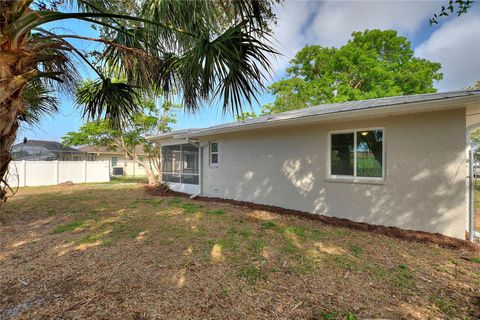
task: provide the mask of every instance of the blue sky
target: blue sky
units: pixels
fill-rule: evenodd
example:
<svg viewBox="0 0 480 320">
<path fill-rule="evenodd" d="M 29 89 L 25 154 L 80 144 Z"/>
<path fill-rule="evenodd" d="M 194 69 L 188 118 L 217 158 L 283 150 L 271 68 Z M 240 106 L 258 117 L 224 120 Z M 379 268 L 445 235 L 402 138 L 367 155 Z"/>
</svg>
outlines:
<svg viewBox="0 0 480 320">
<path fill-rule="evenodd" d="M 273 27 L 276 46 L 282 55 L 273 61 L 274 66 L 272 82 L 284 77 L 288 61 L 306 44 L 317 44 L 325 46 L 340 46 L 348 40 L 352 32 L 368 29 L 394 29 L 411 41 L 416 56 L 434 61 L 441 62 L 444 79 L 434 85 L 440 91 L 457 90 L 480 80 L 480 61 L 478 57 L 480 53 L 480 6 L 476 3 L 469 13 L 459 18 L 451 17 L 442 20 L 439 25 L 429 27 L 428 20 L 433 12 L 437 12 L 446 1 L 286 1 L 277 9 L 278 23 Z M 65 133 L 77 130 L 83 122 L 73 103 L 72 97 L 61 96 L 61 111 L 53 117 L 45 118 L 36 128 L 22 127 L 18 135 L 18 141 L 26 137 L 30 139 L 60 140 Z M 234 120 L 231 115 L 223 115 L 218 106 L 207 106 L 197 114 L 189 114 L 182 111 L 178 113 L 178 122 L 175 128 L 204 127 Z M 51 26 L 57 28 L 63 28 L 79 35 L 96 36 L 95 31 L 89 28 L 89 24 L 76 21 L 65 21 Z M 260 105 L 273 101 L 273 97 L 266 93 L 259 97 Z M 71 41 L 86 50 L 95 47 L 83 41 Z M 94 73 L 86 68 L 80 68 L 84 77 L 95 77 Z M 254 104 L 253 108 L 258 111 L 260 106 Z M 249 110 L 247 104 L 244 109 Z"/>
</svg>

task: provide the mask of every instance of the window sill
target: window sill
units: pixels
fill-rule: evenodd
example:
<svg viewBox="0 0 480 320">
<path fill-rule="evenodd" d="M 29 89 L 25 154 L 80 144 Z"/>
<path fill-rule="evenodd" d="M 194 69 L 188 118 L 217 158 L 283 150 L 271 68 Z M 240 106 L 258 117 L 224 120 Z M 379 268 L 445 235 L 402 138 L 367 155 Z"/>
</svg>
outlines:
<svg viewBox="0 0 480 320">
<path fill-rule="evenodd" d="M 218 164 L 212 164 L 214 165 L 210 164 L 209 167 L 209 168 L 216 169 L 219 167 Z"/>
<path fill-rule="evenodd" d="M 372 179 L 358 178 L 338 177 L 329 177 L 325 179 L 327 183 L 328 182 L 341 183 L 359 184 L 380 185 L 385 185 L 386 183 L 385 179 Z"/>
</svg>

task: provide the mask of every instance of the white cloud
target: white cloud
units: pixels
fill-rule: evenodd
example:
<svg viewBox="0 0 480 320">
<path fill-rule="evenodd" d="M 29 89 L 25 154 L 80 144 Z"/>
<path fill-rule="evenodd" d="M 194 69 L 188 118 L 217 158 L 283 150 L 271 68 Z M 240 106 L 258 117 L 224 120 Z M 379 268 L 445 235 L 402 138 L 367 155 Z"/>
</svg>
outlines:
<svg viewBox="0 0 480 320">
<path fill-rule="evenodd" d="M 428 18 L 439 9 L 440 4 L 436 1 L 382 1 L 329 1 L 325 2 L 313 1 L 287 1 L 277 10 L 278 24 L 274 28 L 274 35 L 278 42 L 278 49 L 285 56 L 278 59 L 276 66 L 277 78 L 281 76 L 290 59 L 294 56 L 297 51 L 307 44 L 319 44 L 325 46 L 339 46 L 345 43 L 350 37 L 352 32 L 368 29 L 395 29 L 401 34 L 410 38 L 423 27 L 428 26 Z"/>
<path fill-rule="evenodd" d="M 480 10 L 476 9 L 458 18 L 453 17 L 431 34 L 430 38 L 417 47 L 415 51 L 416 56 L 439 62 L 442 64 L 442 71 L 445 78 L 436 85 L 439 91 L 457 90 L 473 84 L 480 79 Z"/>
<path fill-rule="evenodd" d="M 312 25 L 311 31 L 316 33 L 319 41 L 325 46 L 341 46 L 349 39 L 352 31 L 363 31 L 366 29 L 395 29 L 401 34 L 410 38 L 420 29 L 428 25 L 428 19 L 434 12 L 438 11 L 439 3 L 430 1 L 411 2 L 405 1 L 340 1 L 335 2 L 325 2 L 315 19 Z"/>
<path fill-rule="evenodd" d="M 480 5 L 459 18 L 455 17 L 443 18 L 446 22 L 438 26 L 428 26 L 428 20 L 434 12 L 438 12 L 444 2 L 440 1 L 329 1 L 325 2 L 311 1 L 287 1 L 277 9 L 278 24 L 274 28 L 274 36 L 278 42 L 277 48 L 285 56 L 279 57 L 275 65 L 274 81 L 283 76 L 289 60 L 294 57 L 295 53 L 308 44 L 319 44 L 323 46 L 341 46 L 349 40 L 352 32 L 368 29 L 394 29 L 411 41 L 415 43 L 427 37 L 425 41 L 414 48 L 417 56 L 442 63 L 443 80 L 435 85 L 441 91 L 456 90 L 475 83 L 480 77 L 480 63 L 478 59 L 480 55 Z M 433 31 L 429 38 L 427 35 Z"/>
<path fill-rule="evenodd" d="M 311 17 L 315 15 L 319 5 L 318 3 L 310 1 L 287 1 L 278 7 L 276 11 L 278 22 L 273 28 L 274 36 L 276 40 L 276 46 L 282 55 L 278 57 L 278 60 L 275 66 L 276 71 L 279 72 L 283 71 L 287 65 L 289 60 L 294 57 L 295 53 L 301 49 L 307 42 L 303 29 L 307 27 L 311 19 Z"/>
</svg>

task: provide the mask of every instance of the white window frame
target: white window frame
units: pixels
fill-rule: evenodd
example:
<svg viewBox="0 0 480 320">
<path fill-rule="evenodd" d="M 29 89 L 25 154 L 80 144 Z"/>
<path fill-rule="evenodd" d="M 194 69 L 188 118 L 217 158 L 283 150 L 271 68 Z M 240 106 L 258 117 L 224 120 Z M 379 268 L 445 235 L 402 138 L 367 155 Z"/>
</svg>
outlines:
<svg viewBox="0 0 480 320">
<path fill-rule="evenodd" d="M 111 159 L 112 168 L 114 167 L 118 167 L 118 156 L 112 156 Z M 115 165 L 114 164 L 113 158 L 116 158 Z"/>
<path fill-rule="evenodd" d="M 209 141 L 209 166 L 213 168 L 218 168 L 220 160 L 220 143 L 219 143 L 216 141 Z M 217 163 L 212 163 L 212 154 L 217 154 Z M 212 152 L 212 147 L 211 147 L 213 143 L 217 144 L 217 150 L 216 152 Z"/>
<path fill-rule="evenodd" d="M 364 183 L 382 184 L 386 183 L 386 142 L 386 132 L 385 127 L 370 127 L 368 128 L 357 128 L 353 129 L 337 130 L 329 131 L 327 135 L 327 162 L 327 180 L 337 182 Z M 357 133 L 364 131 L 372 131 L 375 130 L 382 130 L 382 177 L 357 177 Z M 353 176 L 347 175 L 331 175 L 331 145 L 332 135 L 337 134 L 345 134 L 348 133 L 354 133 L 354 169 Z"/>
</svg>

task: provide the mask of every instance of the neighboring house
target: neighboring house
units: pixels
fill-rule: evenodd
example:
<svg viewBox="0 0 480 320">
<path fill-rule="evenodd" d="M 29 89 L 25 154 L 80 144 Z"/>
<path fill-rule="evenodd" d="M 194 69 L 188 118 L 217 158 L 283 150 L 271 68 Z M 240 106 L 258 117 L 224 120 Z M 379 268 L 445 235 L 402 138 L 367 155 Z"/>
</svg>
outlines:
<svg viewBox="0 0 480 320">
<path fill-rule="evenodd" d="M 75 161 L 92 160 L 92 156 L 74 148 L 63 145 L 60 143 L 55 141 L 35 140 L 27 140 L 26 143 L 19 143 L 13 146 L 12 147 L 12 154 L 13 160 L 20 161 L 20 160 L 37 161 L 51 161 L 55 160 L 64 161 Z"/>
<path fill-rule="evenodd" d="M 395 97 L 323 105 L 201 129 L 171 132 L 148 138 L 161 145 L 162 163 L 162 180 L 178 191 L 213 197 L 219 197 L 265 204 L 375 224 L 439 233 L 463 239 L 468 226 L 467 211 L 466 164 L 467 134 L 480 123 L 480 90 Z"/>
<path fill-rule="evenodd" d="M 83 152 L 87 153 L 93 156 L 94 160 L 101 161 L 105 161 L 105 160 L 110 162 L 110 171 L 111 175 L 120 176 L 124 175 L 127 176 L 145 176 L 146 174 L 145 169 L 139 164 L 134 162 L 126 157 L 121 151 L 108 149 L 103 147 L 88 146 L 85 146 L 78 148 Z M 149 155 L 144 150 L 142 146 L 136 146 L 135 152 L 139 157 L 140 160 L 144 161 L 149 165 L 153 160 L 149 158 Z M 154 170 L 156 174 L 158 170 Z"/>
</svg>

